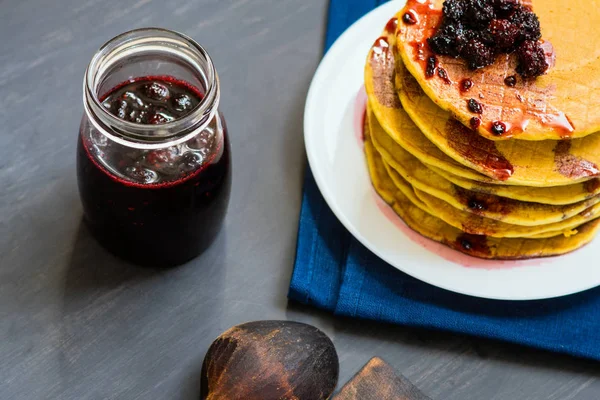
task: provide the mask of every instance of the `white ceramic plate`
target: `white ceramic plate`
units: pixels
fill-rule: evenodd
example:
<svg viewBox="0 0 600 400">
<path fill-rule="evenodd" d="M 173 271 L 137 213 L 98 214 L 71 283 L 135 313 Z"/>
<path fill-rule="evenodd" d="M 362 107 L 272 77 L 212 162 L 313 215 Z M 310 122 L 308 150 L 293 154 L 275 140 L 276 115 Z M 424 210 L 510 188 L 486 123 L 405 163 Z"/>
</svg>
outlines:
<svg viewBox="0 0 600 400">
<path fill-rule="evenodd" d="M 306 148 L 310 165 L 321 193 L 337 217 L 357 239 L 386 262 L 412 276 L 433 285 L 456 292 L 479 297 L 509 300 L 524 300 L 548 298 L 575 293 L 600 285 L 600 240 L 596 241 L 580 250 L 564 256 L 554 258 L 522 261 L 488 261 L 469 257 L 422 237 L 410 230 L 374 192 L 369 179 L 360 138 L 362 115 L 366 98 L 363 87 L 363 67 L 369 48 L 382 31 L 386 23 L 404 4 L 405 0 L 394 0 L 379 7 L 351 26 L 336 42 L 323 59 L 313 79 L 306 103 L 304 124 Z"/>
</svg>

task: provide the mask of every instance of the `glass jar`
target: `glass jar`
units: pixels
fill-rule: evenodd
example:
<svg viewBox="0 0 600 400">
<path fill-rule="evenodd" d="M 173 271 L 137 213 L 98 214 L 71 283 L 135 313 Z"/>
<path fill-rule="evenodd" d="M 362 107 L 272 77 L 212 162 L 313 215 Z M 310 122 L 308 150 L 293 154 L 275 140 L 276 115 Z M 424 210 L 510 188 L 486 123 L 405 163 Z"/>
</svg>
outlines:
<svg viewBox="0 0 600 400">
<path fill-rule="evenodd" d="M 84 219 L 93 234 L 102 245 L 118 256 L 138 264 L 165 266 L 178 265 L 195 257 L 208 247 L 220 230 L 229 201 L 231 178 L 230 145 L 224 119 L 218 109 L 220 96 L 219 81 L 215 68 L 207 52 L 192 39 L 176 32 L 153 28 L 130 31 L 114 38 L 101 47 L 88 66 L 84 79 L 84 111 L 79 134 L 77 156 L 78 185 L 84 211 Z M 191 108 L 183 116 L 174 118 L 141 100 L 143 94 L 151 96 L 150 85 L 171 89 L 159 94 L 164 104 Z M 193 108 L 189 102 L 190 97 L 197 100 Z M 183 97 L 186 102 L 174 104 Z M 116 105 L 120 110 L 110 109 Z"/>
</svg>

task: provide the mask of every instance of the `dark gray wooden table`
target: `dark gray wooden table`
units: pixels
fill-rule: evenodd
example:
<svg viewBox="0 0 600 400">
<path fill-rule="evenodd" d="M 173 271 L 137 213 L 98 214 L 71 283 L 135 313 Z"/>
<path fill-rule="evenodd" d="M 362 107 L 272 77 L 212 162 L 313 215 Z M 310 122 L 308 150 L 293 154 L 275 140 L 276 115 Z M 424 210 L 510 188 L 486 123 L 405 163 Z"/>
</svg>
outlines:
<svg viewBox="0 0 600 400">
<path fill-rule="evenodd" d="M 286 294 L 292 268 L 305 158 L 302 135 L 303 106 L 308 86 L 322 53 L 327 0 L 137 0 L 0 0 L 0 400 L 75 399 L 197 400 L 202 359 L 211 341 L 228 327 L 253 319 L 292 319 L 315 324 L 331 336 L 339 352 L 341 367 L 340 380 L 342 384 L 373 356 L 380 355 L 434 399 L 557 399 L 600 399 L 599 364 L 503 344 L 451 335 L 337 318 L 309 308 L 287 305 Z M 75 174 L 75 145 L 82 108 L 82 75 L 95 50 L 105 41 L 126 30 L 145 26 L 159 26 L 185 32 L 203 44 L 212 54 L 222 80 L 222 108 L 228 119 L 234 154 L 234 187 L 225 230 L 207 253 L 182 268 L 166 271 L 143 270 L 120 262 L 98 246 L 82 224 Z"/>
</svg>

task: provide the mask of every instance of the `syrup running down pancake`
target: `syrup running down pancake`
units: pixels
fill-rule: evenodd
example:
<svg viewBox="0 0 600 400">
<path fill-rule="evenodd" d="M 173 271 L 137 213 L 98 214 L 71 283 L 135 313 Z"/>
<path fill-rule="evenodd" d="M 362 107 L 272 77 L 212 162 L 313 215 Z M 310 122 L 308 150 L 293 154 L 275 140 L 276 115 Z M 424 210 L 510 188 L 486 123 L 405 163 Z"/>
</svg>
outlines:
<svg viewBox="0 0 600 400">
<path fill-rule="evenodd" d="M 566 0 L 536 0 L 529 2 L 540 23 L 543 43 L 550 65 L 545 74 L 534 79 L 525 79 L 518 74 L 518 58 L 516 54 L 498 54 L 493 65 L 472 71 L 465 60 L 447 55 L 435 55 L 426 40 L 433 36 L 442 22 L 442 0 L 408 0 L 407 6 L 396 15 L 399 20 L 397 50 L 408 70 L 424 91 L 438 107 L 451 113 L 465 126 L 472 127 L 471 120 L 476 117 L 479 121 L 475 130 L 483 136 L 492 140 L 520 139 L 527 140 L 538 140 L 574 138 L 584 137 L 600 130 L 600 115 L 597 111 L 600 105 L 600 48 L 595 41 L 600 23 L 600 8 L 589 2 Z M 435 74 L 427 74 L 427 63 L 432 56 L 435 61 Z M 470 99 L 478 102 L 482 109 L 481 113 L 474 112 L 469 106 Z M 505 130 L 501 134 L 492 128 L 495 122 L 504 124 Z M 414 16 L 415 23 L 407 23 L 401 20 L 407 14 Z M 472 86 L 466 91 L 462 90 L 465 81 L 470 81 Z"/>
</svg>

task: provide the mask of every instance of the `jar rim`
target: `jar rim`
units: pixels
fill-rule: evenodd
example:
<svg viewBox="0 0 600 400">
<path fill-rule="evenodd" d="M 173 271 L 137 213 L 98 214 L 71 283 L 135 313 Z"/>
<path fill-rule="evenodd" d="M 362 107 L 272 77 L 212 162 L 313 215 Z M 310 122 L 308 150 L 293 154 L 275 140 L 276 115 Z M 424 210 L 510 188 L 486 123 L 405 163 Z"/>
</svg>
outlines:
<svg viewBox="0 0 600 400">
<path fill-rule="evenodd" d="M 220 98 L 219 80 L 215 67 L 209 54 L 202 46 L 189 36 L 178 32 L 162 28 L 149 27 L 131 30 L 114 37 L 102 45 L 89 63 L 84 76 L 84 108 L 92 124 L 111 139 L 128 146 L 140 148 L 157 148 L 182 143 L 190 139 L 207 126 L 216 114 Z M 204 95 L 198 105 L 188 114 L 181 118 L 159 125 L 140 124 L 121 119 L 109 112 L 102 104 L 98 90 L 111 65 L 123 58 L 130 57 L 144 50 L 144 46 L 161 49 L 173 57 L 185 60 L 187 65 L 197 70 L 202 76 L 206 76 Z"/>
</svg>

